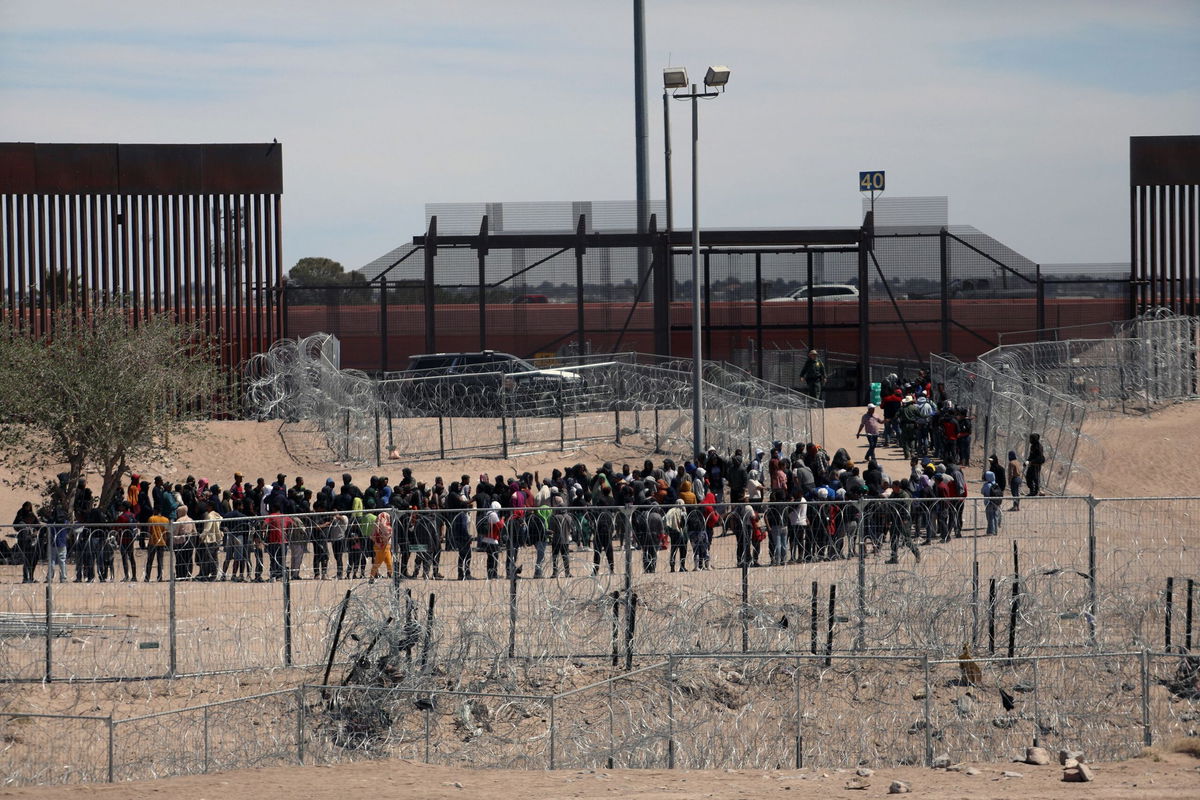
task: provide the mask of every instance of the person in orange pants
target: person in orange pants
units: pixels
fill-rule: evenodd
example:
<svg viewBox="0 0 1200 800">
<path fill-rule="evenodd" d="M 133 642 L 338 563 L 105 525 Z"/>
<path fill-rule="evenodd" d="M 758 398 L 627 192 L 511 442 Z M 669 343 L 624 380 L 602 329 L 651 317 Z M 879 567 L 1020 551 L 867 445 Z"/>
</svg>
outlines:
<svg viewBox="0 0 1200 800">
<path fill-rule="evenodd" d="M 381 566 L 386 566 L 386 577 L 392 577 L 394 572 L 394 566 L 391 547 L 392 541 L 392 533 L 391 514 L 386 511 L 381 511 L 377 516 L 372 535 L 372 539 L 374 547 L 374 560 L 370 573 L 369 582 L 374 582 Z"/>
</svg>

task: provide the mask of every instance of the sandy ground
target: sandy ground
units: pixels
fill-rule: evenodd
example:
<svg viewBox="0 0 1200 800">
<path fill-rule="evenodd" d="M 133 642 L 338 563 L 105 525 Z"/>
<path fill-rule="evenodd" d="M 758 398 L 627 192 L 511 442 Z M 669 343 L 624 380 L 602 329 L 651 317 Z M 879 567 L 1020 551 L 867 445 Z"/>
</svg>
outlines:
<svg viewBox="0 0 1200 800">
<path fill-rule="evenodd" d="M 684 800 L 688 798 L 781 798 L 823 800 L 829 797 L 877 797 L 886 795 L 893 780 L 909 783 L 913 797 L 947 800 L 951 798 L 989 798 L 1121 800 L 1125 798 L 1188 798 L 1200 793 L 1200 761 L 1189 756 L 1175 754 L 1094 766 L 1095 780 L 1090 783 L 1064 783 L 1058 765 L 1039 767 L 1017 764 L 977 764 L 978 775 L 910 767 L 879 770 L 869 777 L 866 789 L 847 789 L 854 771 L 763 771 L 567 770 L 561 771 L 463 770 L 398 760 L 329 767 L 282 767 L 108 785 L 0 789 L 0 798 L 67 798 L 200 800 L 204 798 L 253 796 L 259 800 L 292 800 L 305 797 L 368 796 L 379 798 L 456 798 L 460 800 L 531 797 L 549 800 L 556 798 L 641 798 L 645 800 Z M 1001 777 L 1004 771 L 1016 772 L 1024 777 Z"/>
<path fill-rule="evenodd" d="M 776 771 L 679 772 L 618 770 L 605 773 L 485 771 L 473 772 L 395 760 L 324 768 L 275 768 L 117 785 L 0 789 L 0 797 L 61 797 L 111 793 L 112 797 L 211 797 L 233 791 L 262 797 L 323 796 L 359 788 L 381 796 L 461 797 L 508 796 L 530 792 L 546 797 L 814 797 L 843 792 L 851 773 Z M 1200 796 L 1200 777 L 1194 759 L 1170 755 L 1162 761 L 1140 759 L 1097 767 L 1098 781 L 1086 786 L 1062 783 L 1060 769 L 979 764 L 983 774 L 973 777 L 914 768 L 880 770 L 862 795 L 883 795 L 892 779 L 908 781 L 922 795 L 936 798 L 963 797 L 1177 797 Z M 1092 469 L 1073 489 L 1102 496 L 1196 494 L 1186 489 L 1162 485 L 1162 466 L 1186 463 L 1198 441 L 1199 404 L 1180 404 L 1147 417 L 1093 418 L 1087 425 Z M 174 452 L 155 462 L 137 465 L 143 475 L 163 474 L 178 479 L 190 474 L 226 485 L 236 468 L 250 478 L 302 475 L 315 490 L 327 478 L 350 470 L 359 486 L 381 470 L 296 461 L 285 445 L 277 423 L 221 422 L 207 424 L 201 437 L 180 437 Z M 638 465 L 647 454 L 643 448 L 604 444 L 566 452 L 549 452 L 507 460 L 480 458 L 414 463 L 413 472 L 419 480 L 503 473 L 551 469 L 579 462 L 594 466 L 608 460 Z M 825 448 L 846 447 L 855 458 L 862 455 L 866 442 L 853 439 L 861 408 L 827 410 Z M 0 489 L 0 514 L 10 521 L 25 495 Z M 885 469 L 898 476 L 908 471 L 897 451 L 880 451 Z M 195 699 L 172 696 L 173 690 L 160 695 L 158 707 L 180 707 Z M 228 696 L 239 696 L 271 687 L 235 687 Z M 1021 779 L 998 777 L 1005 767 L 1024 773 Z M 382 470 L 398 479 L 402 461 Z M 973 466 L 966 474 L 974 482 L 980 470 Z M 270 684 L 283 675 L 263 678 Z"/>
<path fill-rule="evenodd" d="M 1092 493 L 1097 497 L 1192 496 L 1200 495 L 1200 485 L 1164 480 L 1167 475 L 1178 472 L 1189 473 L 1200 439 L 1200 402 L 1175 404 L 1146 416 L 1113 416 L 1092 415 L 1084 423 L 1085 441 L 1081 443 L 1080 457 L 1087 474 L 1074 481 L 1070 487 L 1073 492 Z"/>
<path fill-rule="evenodd" d="M 593 469 L 607 461 L 639 467 L 647 456 L 659 461 L 671 455 L 682 464 L 681 453 L 650 454 L 644 447 L 599 443 L 564 451 L 554 450 L 511 458 L 459 458 L 442 461 L 392 461 L 381 468 L 347 466 L 334 462 L 298 461 L 281 436 L 279 422 L 221 421 L 202 424 L 198 433 L 178 437 L 172 443 L 172 452 L 154 460 L 131 466 L 147 480 L 159 474 L 181 483 L 188 474 L 228 488 L 235 470 L 251 481 L 261 476 L 271 483 L 279 472 L 288 475 L 288 486 L 299 475 L 315 493 L 330 476 L 340 484 L 343 472 L 350 472 L 359 486 L 365 488 L 371 475 L 388 474 L 394 486 L 399 480 L 402 466 L 411 466 L 417 480 L 429 482 L 441 475 L 447 484 L 466 473 L 474 484 L 479 475 L 514 474 L 526 471 L 544 473 L 581 462 Z M 856 458 L 865 453 L 866 440 L 853 438 L 862 409 L 843 408 L 826 410 L 827 449 L 831 454 L 843 446 Z M 0 492 L 0 522 L 10 522 L 25 499 L 34 499 L 31 492 L 4 487 Z M 883 462 L 902 463 L 897 451 L 881 452 Z M 98 491 L 100 482 L 94 478 L 88 484 Z"/>
<path fill-rule="evenodd" d="M 1087 472 L 1072 482 L 1071 491 L 1102 497 L 1200 495 L 1200 488 L 1169 487 L 1162 484 L 1162 468 L 1189 463 L 1200 437 L 1200 403 L 1181 403 L 1145 416 L 1091 416 L 1085 424 L 1085 441 L 1080 445 L 1079 458 Z M 349 471 L 360 486 L 365 486 L 372 474 L 388 474 L 397 483 L 404 459 L 379 467 L 350 467 L 334 462 L 299 461 L 286 445 L 278 422 L 221 421 L 203 424 L 198 434 L 181 436 L 173 443 L 172 453 L 134 467 L 144 477 L 162 476 L 181 481 L 189 474 L 228 487 L 235 469 L 252 481 L 260 476 L 272 481 L 279 472 L 288 475 L 290 485 L 295 476 L 304 476 L 306 484 L 316 492 L 330 476 L 339 481 L 341 473 Z M 658 460 L 669 455 L 681 461 L 681 453 L 649 454 L 644 447 L 599 443 L 560 452 L 555 450 L 510 458 L 462 458 L 412 463 L 415 478 L 429 482 L 439 475 L 448 483 L 466 473 L 473 483 L 480 475 L 512 474 L 529 470 L 548 474 L 552 469 L 582 462 L 593 468 L 607 460 L 639 466 L 646 456 Z M 844 446 L 856 459 L 865 454 L 865 439 L 854 438 L 862 408 L 832 408 L 825 411 L 826 449 L 831 453 Z M 23 500 L 34 497 L 30 492 L 0 487 L 0 522 L 10 522 Z M 893 477 L 907 475 L 908 468 L 898 450 L 879 450 L 879 461 Z M 980 470 L 976 464 L 965 472 L 977 489 Z"/>
</svg>

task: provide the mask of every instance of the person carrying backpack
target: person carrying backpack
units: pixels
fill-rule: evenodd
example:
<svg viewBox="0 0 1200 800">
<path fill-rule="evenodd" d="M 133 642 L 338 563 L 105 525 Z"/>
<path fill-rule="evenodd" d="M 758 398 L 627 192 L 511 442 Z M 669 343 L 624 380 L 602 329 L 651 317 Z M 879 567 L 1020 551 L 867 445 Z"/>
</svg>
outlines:
<svg viewBox="0 0 1200 800">
<path fill-rule="evenodd" d="M 915 404 L 913 396 L 909 395 L 903 398 L 901 408 L 898 414 L 897 421 L 899 432 L 900 445 L 906 459 L 910 459 L 918 455 L 917 448 L 919 438 L 918 434 L 921 420 L 921 415 Z"/>
</svg>

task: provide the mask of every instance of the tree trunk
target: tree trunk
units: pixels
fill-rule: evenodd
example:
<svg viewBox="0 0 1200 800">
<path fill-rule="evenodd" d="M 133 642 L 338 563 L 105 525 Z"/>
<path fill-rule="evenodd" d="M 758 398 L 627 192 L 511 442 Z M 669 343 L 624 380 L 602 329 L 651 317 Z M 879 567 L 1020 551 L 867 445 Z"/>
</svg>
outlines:
<svg viewBox="0 0 1200 800">
<path fill-rule="evenodd" d="M 69 469 L 67 482 L 63 489 L 63 501 L 66 518 L 68 522 L 76 522 L 74 505 L 79 481 L 83 474 L 84 457 L 77 453 L 68 460 Z"/>
<path fill-rule="evenodd" d="M 120 493 L 121 479 L 127 469 L 125 458 L 124 447 L 118 450 L 119 463 L 114 466 L 112 462 L 106 463 L 104 473 L 102 477 L 102 489 L 99 501 L 99 507 L 107 509 Z"/>
</svg>

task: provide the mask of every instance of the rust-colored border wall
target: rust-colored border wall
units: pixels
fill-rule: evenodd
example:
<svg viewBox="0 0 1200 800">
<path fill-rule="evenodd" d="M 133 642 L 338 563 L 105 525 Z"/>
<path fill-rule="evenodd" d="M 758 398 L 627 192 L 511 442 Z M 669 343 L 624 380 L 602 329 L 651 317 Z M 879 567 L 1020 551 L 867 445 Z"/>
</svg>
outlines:
<svg viewBox="0 0 1200 800">
<path fill-rule="evenodd" d="M 181 321 L 197 323 L 216 340 L 230 400 L 239 394 L 241 365 L 253 354 L 265 350 L 280 327 L 278 293 L 282 280 L 281 236 L 282 146 L 275 142 L 259 144 L 58 144 L 0 143 L 0 305 L 5 316 L 30 335 L 50 334 L 57 309 L 68 306 L 84 316 L 95 308 L 116 305 L 127 309 L 137 323 L 166 312 Z"/>
<path fill-rule="evenodd" d="M 1164 306 L 1183 314 L 1196 315 L 1200 306 L 1200 245 L 1197 236 L 1200 219 L 1197 202 L 1200 197 L 1200 136 L 1163 136 L 1159 137 L 1130 137 L 1131 272 L 1135 291 L 1131 293 L 1131 315 L 1151 307 Z"/>
<path fill-rule="evenodd" d="M 62 144 L 0 143 L 0 192 L 21 194 L 176 194 L 180 195 L 230 193 L 278 194 L 282 192 L 282 148 L 277 142 L 259 144 Z"/>
</svg>

